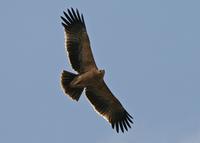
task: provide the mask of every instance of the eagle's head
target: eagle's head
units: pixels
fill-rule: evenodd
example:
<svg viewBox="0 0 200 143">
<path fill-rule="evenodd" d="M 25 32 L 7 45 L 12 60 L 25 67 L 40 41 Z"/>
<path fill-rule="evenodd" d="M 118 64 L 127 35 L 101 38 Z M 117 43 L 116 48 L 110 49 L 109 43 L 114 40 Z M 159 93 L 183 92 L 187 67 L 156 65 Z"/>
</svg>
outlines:
<svg viewBox="0 0 200 143">
<path fill-rule="evenodd" d="M 101 69 L 99 70 L 98 70 L 100 78 L 102 78 L 103 79 L 105 72 L 106 71 Z"/>
</svg>

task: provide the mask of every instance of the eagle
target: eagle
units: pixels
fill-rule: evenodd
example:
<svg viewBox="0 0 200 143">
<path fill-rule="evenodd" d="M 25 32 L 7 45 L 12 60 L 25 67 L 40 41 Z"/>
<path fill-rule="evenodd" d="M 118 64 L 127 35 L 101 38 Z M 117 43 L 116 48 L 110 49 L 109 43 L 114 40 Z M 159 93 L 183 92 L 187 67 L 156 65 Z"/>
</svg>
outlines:
<svg viewBox="0 0 200 143">
<path fill-rule="evenodd" d="M 127 132 L 131 126 L 133 117 L 128 113 L 117 98 L 113 94 L 105 83 L 104 78 L 105 70 L 99 69 L 98 68 L 95 62 L 92 52 L 89 37 L 87 33 L 86 26 L 84 20 L 83 14 L 79 13 L 78 9 L 74 10 L 72 7 L 71 9 L 67 9 L 67 12 L 64 11 L 64 16 L 61 16 L 62 24 L 64 28 L 65 34 L 65 48 L 68 54 L 69 60 L 72 67 L 77 73 L 72 73 L 68 71 L 63 70 L 61 74 L 61 86 L 65 94 L 69 96 L 72 100 L 78 101 L 84 89 L 85 90 L 85 94 L 91 104 L 94 108 L 96 112 L 103 116 L 111 125 L 114 130 L 115 128 L 118 134 L 120 129 L 124 133 L 125 129 Z"/>
</svg>

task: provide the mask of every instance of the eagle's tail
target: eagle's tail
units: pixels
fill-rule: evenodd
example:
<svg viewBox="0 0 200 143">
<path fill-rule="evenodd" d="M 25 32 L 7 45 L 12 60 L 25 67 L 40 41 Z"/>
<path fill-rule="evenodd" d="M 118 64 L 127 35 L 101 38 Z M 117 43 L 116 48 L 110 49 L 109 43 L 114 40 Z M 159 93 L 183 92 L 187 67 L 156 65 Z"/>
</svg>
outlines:
<svg viewBox="0 0 200 143">
<path fill-rule="evenodd" d="M 77 76 L 77 75 L 67 71 L 63 70 L 63 72 L 61 74 L 61 85 L 65 93 L 69 95 L 72 99 L 78 101 L 82 93 L 84 88 L 75 88 L 70 86 L 71 81 Z"/>
</svg>

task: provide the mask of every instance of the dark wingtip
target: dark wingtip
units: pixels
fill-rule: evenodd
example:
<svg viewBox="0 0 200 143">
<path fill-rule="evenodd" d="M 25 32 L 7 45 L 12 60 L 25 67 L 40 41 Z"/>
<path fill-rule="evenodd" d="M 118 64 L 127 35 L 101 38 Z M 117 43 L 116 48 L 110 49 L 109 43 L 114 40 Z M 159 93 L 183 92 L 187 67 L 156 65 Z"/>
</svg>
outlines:
<svg viewBox="0 0 200 143">
<path fill-rule="evenodd" d="M 78 17 L 78 20 L 81 21 L 80 15 L 78 9 L 76 7 L 76 13 Z"/>
<path fill-rule="evenodd" d="M 64 26 L 62 27 L 67 27 L 67 25 L 62 22 L 60 23 Z"/>
<path fill-rule="evenodd" d="M 120 124 L 120 128 L 123 133 L 124 133 L 124 129 L 121 121 Z"/>
<path fill-rule="evenodd" d="M 117 121 L 116 126 L 116 130 L 118 134 L 119 132 L 119 125 Z"/>
<path fill-rule="evenodd" d="M 81 17 L 78 10 L 76 7 L 76 11 L 71 7 L 72 8 L 68 8 L 65 13 L 65 11 L 63 11 L 63 13 L 65 17 L 60 16 L 62 17 L 60 18 L 64 21 L 65 25 L 67 25 L 69 27 L 73 26 L 75 24 L 80 24 L 85 28 L 86 28 L 85 25 L 83 14 L 81 14 Z"/>
<path fill-rule="evenodd" d="M 63 12 L 63 13 L 66 17 L 67 13 L 64 11 Z"/>
<path fill-rule="evenodd" d="M 129 122 L 128 123 L 127 119 L 124 119 L 125 122 L 130 129 L 131 127 L 131 126 Z"/>
<path fill-rule="evenodd" d="M 71 6 L 71 10 L 73 14 L 75 12 L 73 8 Z"/>
<path fill-rule="evenodd" d="M 85 24 L 83 14 L 81 14 L 81 19 L 84 24 Z"/>
<path fill-rule="evenodd" d="M 122 122 L 126 131 L 128 131 L 128 129 L 124 120 Z"/>
<path fill-rule="evenodd" d="M 65 23 L 65 25 L 71 24 L 63 17 L 61 15 L 60 17 Z"/>
<path fill-rule="evenodd" d="M 111 124 L 113 129 L 114 129 L 114 123 Z"/>
<path fill-rule="evenodd" d="M 127 114 L 126 118 L 127 118 L 129 122 L 133 124 L 133 122 L 129 116 Z"/>
<path fill-rule="evenodd" d="M 71 19 L 74 21 L 75 21 L 74 15 L 72 13 L 68 8 L 68 14 L 69 14 Z"/>
<path fill-rule="evenodd" d="M 133 120 L 132 122 L 133 117 L 127 112 L 125 111 L 123 114 L 123 116 L 117 120 L 112 122 L 111 120 L 111 124 L 113 129 L 115 128 L 118 134 L 120 129 L 123 134 L 126 129 L 127 132 L 130 127 L 131 129 L 131 124 L 130 126 L 131 122 L 133 125 Z"/>
<path fill-rule="evenodd" d="M 133 118 L 127 111 L 126 113 L 132 120 Z"/>
</svg>

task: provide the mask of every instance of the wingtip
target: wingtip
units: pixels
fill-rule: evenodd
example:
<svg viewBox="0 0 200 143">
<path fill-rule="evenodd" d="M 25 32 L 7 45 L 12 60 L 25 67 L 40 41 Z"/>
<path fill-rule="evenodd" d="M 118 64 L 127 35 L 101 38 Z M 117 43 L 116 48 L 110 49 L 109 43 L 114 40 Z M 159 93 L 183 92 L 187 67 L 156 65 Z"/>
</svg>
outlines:
<svg viewBox="0 0 200 143">
<path fill-rule="evenodd" d="M 124 129 L 121 121 L 120 123 L 120 128 L 122 132 L 123 133 L 124 133 Z"/>
<path fill-rule="evenodd" d="M 133 122 L 129 116 L 128 115 L 126 116 L 129 122 L 133 124 Z"/>
<path fill-rule="evenodd" d="M 124 127 L 127 132 L 128 130 L 128 129 L 124 120 L 122 122 Z"/>
<path fill-rule="evenodd" d="M 65 18 L 62 16 L 59 17 L 64 21 L 65 21 Z"/>
<path fill-rule="evenodd" d="M 134 118 L 126 111 L 126 114 L 132 119 Z"/>
<path fill-rule="evenodd" d="M 68 15 L 67 14 L 64 10 L 63 13 L 64 15 Z"/>
<path fill-rule="evenodd" d="M 86 28 L 84 20 L 83 14 L 79 14 L 79 12 L 77 8 L 75 9 L 71 7 L 69 8 L 67 8 L 65 12 L 64 10 L 63 13 L 66 18 L 62 18 L 63 21 L 65 19 L 64 23 L 65 22 L 67 21 L 67 23 L 65 24 L 69 25 L 77 23 L 83 24 L 81 25 L 85 28 Z"/>
<path fill-rule="evenodd" d="M 114 129 L 114 123 L 111 123 L 112 128 Z"/>
<path fill-rule="evenodd" d="M 116 126 L 116 130 L 118 134 L 119 132 L 119 126 L 117 121 Z"/>
<path fill-rule="evenodd" d="M 71 6 L 71 11 L 75 11 L 74 10 Z"/>
<path fill-rule="evenodd" d="M 84 17 L 82 13 L 81 16 L 81 20 L 84 24 Z"/>
<path fill-rule="evenodd" d="M 67 27 L 67 25 L 62 22 L 61 23 L 63 27 Z"/>
<path fill-rule="evenodd" d="M 121 131 L 123 134 L 126 130 L 127 132 L 130 128 L 131 130 L 131 124 L 133 124 L 132 118 L 134 118 L 132 116 L 125 111 L 122 118 L 119 119 L 114 121 L 110 120 L 110 122 L 112 126 L 112 128 L 116 130 L 117 134 L 118 133 Z"/>
</svg>

